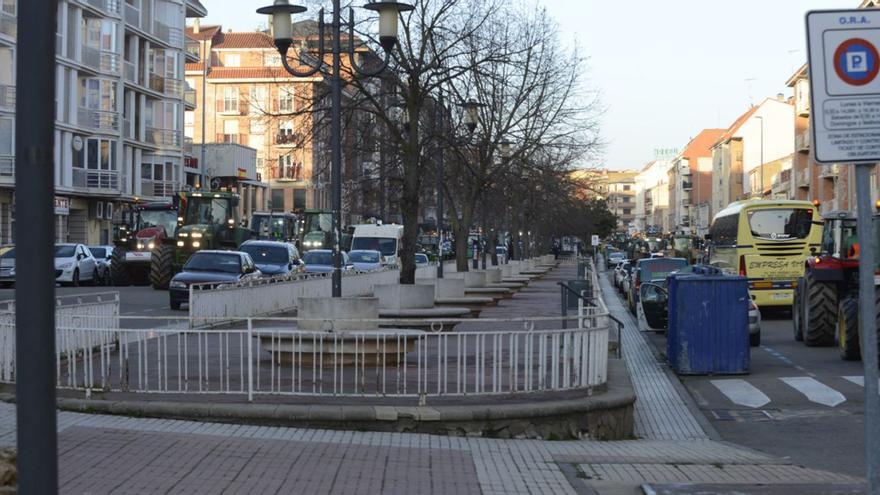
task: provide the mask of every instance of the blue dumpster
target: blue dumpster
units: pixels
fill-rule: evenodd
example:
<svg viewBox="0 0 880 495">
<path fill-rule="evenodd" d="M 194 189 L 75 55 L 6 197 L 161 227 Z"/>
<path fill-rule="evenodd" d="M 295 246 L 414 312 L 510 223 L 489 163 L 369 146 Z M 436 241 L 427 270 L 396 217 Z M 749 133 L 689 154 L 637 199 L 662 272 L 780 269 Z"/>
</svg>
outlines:
<svg viewBox="0 0 880 495">
<path fill-rule="evenodd" d="M 746 277 L 733 276 L 680 274 L 669 278 L 669 319 L 667 335 L 667 358 L 672 369 L 680 374 L 738 374 L 749 373 L 750 351 L 748 328 L 748 281 Z"/>
</svg>

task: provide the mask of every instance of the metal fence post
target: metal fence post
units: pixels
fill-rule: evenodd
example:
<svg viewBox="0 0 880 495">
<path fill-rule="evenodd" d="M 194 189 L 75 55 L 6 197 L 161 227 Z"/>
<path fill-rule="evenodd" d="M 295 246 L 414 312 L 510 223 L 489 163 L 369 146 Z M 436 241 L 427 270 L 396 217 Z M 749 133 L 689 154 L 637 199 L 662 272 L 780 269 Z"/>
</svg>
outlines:
<svg viewBox="0 0 880 495">
<path fill-rule="evenodd" d="M 252 318 L 247 318 L 247 353 L 248 357 L 247 360 L 248 386 L 247 390 L 248 396 L 248 402 L 253 402 L 253 342 L 252 344 L 253 337 L 253 333 Z"/>
<path fill-rule="evenodd" d="M 563 320 L 562 321 L 562 328 L 567 330 L 567 313 L 566 288 L 564 284 L 560 284 L 561 296 L 561 308 Z"/>
<path fill-rule="evenodd" d="M 878 347 L 876 323 L 876 307 L 874 277 L 875 269 L 873 212 L 870 187 L 871 175 L 874 169 L 875 164 L 856 164 L 857 229 L 859 245 L 863 247 L 860 251 L 859 274 L 859 329 L 864 370 L 866 450 L 868 493 L 880 493 L 880 395 L 878 395 Z"/>
</svg>

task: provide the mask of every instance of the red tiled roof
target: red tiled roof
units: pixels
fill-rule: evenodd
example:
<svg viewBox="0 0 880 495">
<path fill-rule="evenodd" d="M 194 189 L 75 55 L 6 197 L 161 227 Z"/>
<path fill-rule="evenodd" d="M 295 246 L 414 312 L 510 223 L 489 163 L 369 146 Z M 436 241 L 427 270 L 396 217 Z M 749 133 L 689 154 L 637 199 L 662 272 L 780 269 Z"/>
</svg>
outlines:
<svg viewBox="0 0 880 495">
<path fill-rule="evenodd" d="M 734 122 L 719 139 L 715 142 L 713 146 L 720 144 L 727 141 L 733 137 L 733 136 L 742 126 L 757 110 L 759 106 L 753 106 L 753 107 L 736 119 Z"/>
<path fill-rule="evenodd" d="M 248 68 L 242 67 L 212 67 L 207 79 L 295 79 L 282 67 L 252 67 Z"/>
<path fill-rule="evenodd" d="M 212 39 L 221 29 L 220 24 L 215 26 L 201 26 L 199 33 L 193 33 L 193 26 L 188 26 L 185 33 L 187 37 L 197 40 L 205 40 Z"/>
<path fill-rule="evenodd" d="M 204 69 L 203 63 L 199 62 L 200 63 L 186 63 L 185 66 L 185 71 L 203 71 Z"/>
<path fill-rule="evenodd" d="M 218 40 L 213 44 L 212 48 L 219 49 L 236 49 L 259 48 L 265 48 L 274 49 L 275 47 L 273 40 L 269 35 L 261 32 L 230 32 L 226 33 L 221 33 Z"/>
</svg>

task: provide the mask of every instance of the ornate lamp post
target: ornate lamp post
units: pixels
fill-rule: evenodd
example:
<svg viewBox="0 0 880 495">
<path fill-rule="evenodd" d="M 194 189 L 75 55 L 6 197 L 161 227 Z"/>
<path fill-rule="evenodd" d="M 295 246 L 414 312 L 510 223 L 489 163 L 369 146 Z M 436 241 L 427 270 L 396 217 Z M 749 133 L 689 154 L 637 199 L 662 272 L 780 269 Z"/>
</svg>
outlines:
<svg viewBox="0 0 880 495">
<path fill-rule="evenodd" d="M 462 122 L 465 126 L 468 132 L 468 142 L 470 142 L 478 123 L 479 117 L 479 108 L 487 106 L 472 99 L 457 104 L 464 109 L 464 114 L 462 118 Z M 473 269 L 479 269 L 479 263 L 478 250 L 482 250 L 480 239 L 473 244 Z M 478 147 L 475 154 L 479 155 L 479 149 Z M 482 239 L 482 231 L 480 236 Z"/>
<path fill-rule="evenodd" d="M 292 43 L 292 15 L 306 12 L 306 7 L 289 4 L 288 0 L 275 0 L 273 5 L 258 9 L 257 13 L 271 15 L 276 47 L 281 56 L 281 61 L 286 71 L 296 77 L 310 77 L 325 67 L 324 57 L 329 53 L 332 58 L 330 74 L 331 118 L 331 162 L 333 253 L 332 297 L 341 297 L 341 254 L 340 250 L 341 232 L 341 85 L 342 23 L 340 0 L 333 0 L 332 22 L 329 27 L 330 31 L 331 48 L 329 52 L 325 49 L 325 33 L 324 10 L 320 9 L 318 26 L 319 48 L 316 63 L 303 72 L 290 66 L 287 53 Z M 358 65 L 355 57 L 354 38 L 354 18 L 353 9 L 349 8 L 349 15 L 346 24 L 348 31 L 348 45 L 346 49 L 352 69 L 364 76 L 376 76 L 388 66 L 391 52 L 397 41 L 398 17 L 401 12 L 412 10 L 413 6 L 393 1 L 380 1 L 366 4 L 365 8 L 379 13 L 379 40 L 385 52 L 382 65 L 371 70 Z"/>
</svg>

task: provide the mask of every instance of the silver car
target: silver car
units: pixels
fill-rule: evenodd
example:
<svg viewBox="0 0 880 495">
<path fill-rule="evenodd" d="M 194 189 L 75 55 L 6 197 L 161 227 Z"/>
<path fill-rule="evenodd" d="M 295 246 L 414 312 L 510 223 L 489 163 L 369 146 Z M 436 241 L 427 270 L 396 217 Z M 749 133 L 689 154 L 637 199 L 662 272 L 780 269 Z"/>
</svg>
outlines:
<svg viewBox="0 0 880 495">
<path fill-rule="evenodd" d="M 110 271 L 112 255 L 114 246 L 110 245 L 97 245 L 95 246 L 89 246 L 88 249 L 94 257 L 97 263 L 96 270 L 96 283 L 103 285 L 110 285 Z"/>
</svg>

